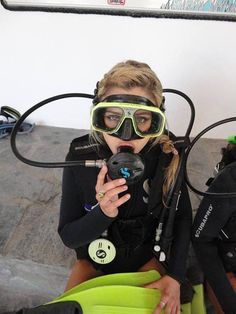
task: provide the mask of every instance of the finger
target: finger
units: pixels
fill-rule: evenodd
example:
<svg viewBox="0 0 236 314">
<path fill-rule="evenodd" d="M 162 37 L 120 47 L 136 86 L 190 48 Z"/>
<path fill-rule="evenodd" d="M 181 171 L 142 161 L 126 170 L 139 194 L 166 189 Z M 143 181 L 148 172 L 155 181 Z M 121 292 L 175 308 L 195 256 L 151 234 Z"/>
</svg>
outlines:
<svg viewBox="0 0 236 314">
<path fill-rule="evenodd" d="M 108 170 L 107 166 L 105 165 L 104 164 L 98 174 L 97 179 L 96 188 L 95 186 L 97 193 L 104 184 L 106 175 L 106 174 Z"/>
<path fill-rule="evenodd" d="M 166 302 L 162 300 L 161 300 L 159 304 L 159 305 L 162 309 L 166 306 Z"/>
<path fill-rule="evenodd" d="M 106 182 L 102 187 L 102 189 L 106 192 L 107 192 L 117 187 L 125 184 L 126 182 L 127 181 L 123 178 L 121 179 L 116 179 L 109 182 Z"/>
<path fill-rule="evenodd" d="M 101 191 L 99 191 L 96 195 L 96 200 L 99 202 L 101 202 L 105 195 L 105 192 Z"/>
<path fill-rule="evenodd" d="M 129 188 L 125 185 L 123 184 L 126 182 L 125 179 L 117 179 L 119 180 L 114 180 L 114 182 L 108 183 L 101 186 L 96 185 L 96 200 L 100 203 L 102 200 L 106 202 L 110 200 L 112 201 L 115 199 L 111 199 L 115 197 L 118 198 L 118 194 L 128 189 Z"/>
<path fill-rule="evenodd" d="M 157 314 L 164 313 L 164 309 L 166 305 L 167 304 L 163 301 L 160 301 L 160 302 L 156 308 L 154 312 L 154 314 Z M 165 313 L 166 314 L 167 314 L 166 310 Z"/>
<path fill-rule="evenodd" d="M 175 302 L 171 302 L 171 300 L 167 301 L 169 302 L 166 302 L 165 306 L 163 306 L 163 308 L 161 309 L 163 309 L 165 314 L 180 314 L 180 306 L 178 306 Z"/>
<path fill-rule="evenodd" d="M 128 194 L 125 195 L 115 201 L 113 201 L 109 199 L 105 198 L 105 197 L 99 200 L 99 204 L 101 209 L 105 214 L 106 215 L 110 217 L 116 217 L 118 214 L 118 207 L 125 203 L 126 202 L 130 199 L 130 195 Z"/>
<path fill-rule="evenodd" d="M 156 288 L 156 286 L 155 282 L 151 283 L 150 283 L 143 286 L 145 288 Z"/>
<path fill-rule="evenodd" d="M 181 310 L 180 307 L 177 307 L 175 312 L 173 313 L 176 314 L 181 314 Z"/>
<path fill-rule="evenodd" d="M 107 173 L 106 178 L 107 182 L 113 181 L 112 180 Z"/>
<path fill-rule="evenodd" d="M 172 306 L 167 305 L 162 309 L 163 311 L 163 313 L 168 314 L 177 314 L 176 309 L 176 307 L 172 307 Z"/>
<path fill-rule="evenodd" d="M 162 308 L 158 305 L 155 309 L 155 310 L 153 314 L 160 314 L 162 310 Z M 163 312 L 162 311 L 162 313 L 163 313 Z"/>
<path fill-rule="evenodd" d="M 117 208 L 126 202 L 130 199 L 130 194 L 125 194 L 125 195 L 115 201 L 111 201 L 109 198 L 108 200 L 105 196 L 100 202 L 100 208 L 106 211 L 108 211 L 110 212 Z"/>
<path fill-rule="evenodd" d="M 163 298 L 163 294 L 162 297 L 156 309 L 157 313 L 173 314 L 177 314 L 171 310 L 173 310 L 173 303 L 171 303 L 169 299 L 167 302 L 167 299 Z M 156 314 L 156 312 L 154 313 Z"/>
<path fill-rule="evenodd" d="M 117 201 L 113 202 L 113 205 L 117 208 L 129 200 L 131 196 L 129 195 L 131 194 L 125 194 L 125 195 L 118 199 Z"/>
<path fill-rule="evenodd" d="M 107 199 L 114 200 L 118 199 L 118 195 L 123 192 L 127 190 L 128 188 L 128 186 L 126 185 L 122 185 L 107 191 L 105 195 Z"/>
</svg>

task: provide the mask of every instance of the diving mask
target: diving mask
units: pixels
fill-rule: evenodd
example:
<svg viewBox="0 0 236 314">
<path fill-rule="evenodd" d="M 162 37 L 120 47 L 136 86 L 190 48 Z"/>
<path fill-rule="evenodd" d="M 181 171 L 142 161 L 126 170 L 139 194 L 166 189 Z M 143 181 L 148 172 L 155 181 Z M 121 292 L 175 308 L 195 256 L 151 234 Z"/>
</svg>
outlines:
<svg viewBox="0 0 236 314">
<path fill-rule="evenodd" d="M 92 108 L 91 115 L 91 125 L 93 130 L 106 133 L 120 138 L 124 140 L 128 140 L 149 137 L 158 137 L 163 133 L 165 125 L 165 116 L 161 109 L 157 107 L 145 97 L 130 95 L 111 95 Z"/>
</svg>

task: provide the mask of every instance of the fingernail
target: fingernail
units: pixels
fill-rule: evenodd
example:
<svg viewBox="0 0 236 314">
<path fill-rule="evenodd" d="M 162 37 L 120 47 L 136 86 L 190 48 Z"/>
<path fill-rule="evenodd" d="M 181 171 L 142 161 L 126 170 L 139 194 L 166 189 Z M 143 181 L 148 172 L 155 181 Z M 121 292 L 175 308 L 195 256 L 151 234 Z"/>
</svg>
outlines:
<svg viewBox="0 0 236 314">
<path fill-rule="evenodd" d="M 119 179 L 119 183 L 123 184 L 127 182 L 126 181 L 123 177 L 122 179 Z"/>
</svg>

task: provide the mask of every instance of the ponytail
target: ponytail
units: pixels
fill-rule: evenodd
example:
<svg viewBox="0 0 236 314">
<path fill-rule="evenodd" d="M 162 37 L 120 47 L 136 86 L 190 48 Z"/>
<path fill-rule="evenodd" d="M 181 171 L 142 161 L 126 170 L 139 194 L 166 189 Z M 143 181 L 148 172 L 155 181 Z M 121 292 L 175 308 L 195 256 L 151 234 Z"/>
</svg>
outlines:
<svg viewBox="0 0 236 314">
<path fill-rule="evenodd" d="M 166 199 L 166 197 L 169 191 L 174 183 L 176 177 L 176 173 L 179 163 L 179 156 L 178 152 L 175 147 L 173 142 L 169 137 L 168 135 L 162 135 L 152 144 L 156 144 L 159 143 L 163 152 L 167 154 L 171 153 L 174 155 L 173 156 L 170 163 L 164 172 L 163 194 L 164 199 Z"/>
</svg>

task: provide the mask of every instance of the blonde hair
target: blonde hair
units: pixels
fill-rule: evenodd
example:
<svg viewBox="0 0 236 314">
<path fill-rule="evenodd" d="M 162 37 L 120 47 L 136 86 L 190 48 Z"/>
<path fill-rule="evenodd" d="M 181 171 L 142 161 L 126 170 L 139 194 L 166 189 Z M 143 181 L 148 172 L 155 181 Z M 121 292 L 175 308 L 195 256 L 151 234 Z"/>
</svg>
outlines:
<svg viewBox="0 0 236 314">
<path fill-rule="evenodd" d="M 127 61 L 118 63 L 108 72 L 104 76 L 101 81 L 98 82 L 97 87 L 96 95 L 95 96 L 98 100 L 98 101 L 102 100 L 110 88 L 116 87 L 121 88 L 128 90 L 137 87 L 143 88 L 147 92 L 150 94 L 155 101 L 154 104 L 155 106 L 160 107 L 163 101 L 163 97 L 162 92 L 163 92 L 162 85 L 160 81 L 155 73 L 148 64 L 132 60 Z M 166 135 L 161 135 L 152 142 L 152 145 L 160 144 L 163 152 L 167 154 L 169 153 L 173 153 L 173 157 L 171 161 L 169 166 L 165 169 L 163 189 L 163 195 L 165 198 L 175 179 L 175 175 L 178 165 L 179 161 L 179 157 L 175 148 L 172 140 Z M 93 131 L 90 136 L 97 142 L 104 145 L 104 140 L 102 134 Z"/>
</svg>

